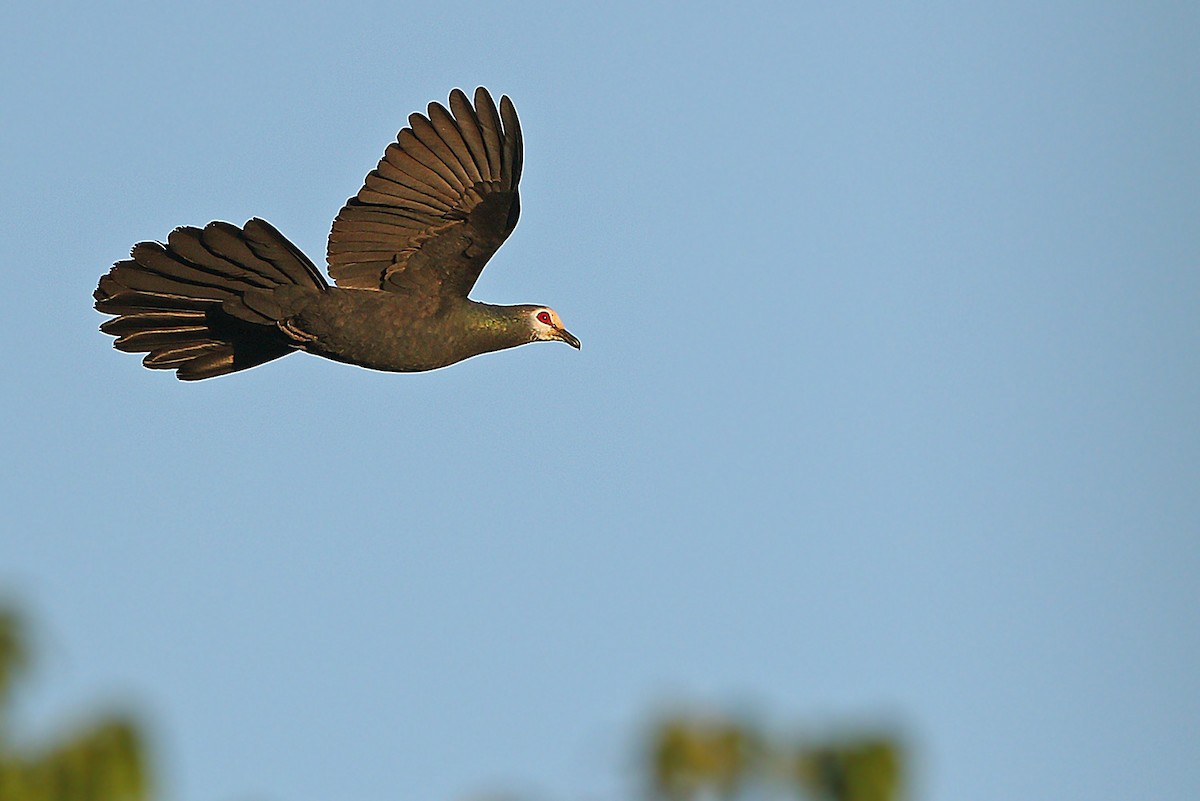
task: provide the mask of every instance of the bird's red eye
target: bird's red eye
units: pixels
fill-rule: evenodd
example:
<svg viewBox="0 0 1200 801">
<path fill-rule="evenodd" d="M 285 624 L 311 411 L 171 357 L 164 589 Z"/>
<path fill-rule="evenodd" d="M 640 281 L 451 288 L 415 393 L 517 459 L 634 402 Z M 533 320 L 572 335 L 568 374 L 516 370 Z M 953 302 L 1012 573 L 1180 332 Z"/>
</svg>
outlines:
<svg viewBox="0 0 1200 801">
<path fill-rule="evenodd" d="M 546 325 L 550 325 L 552 322 L 550 314 L 546 311 L 540 311 L 537 315 L 537 320 Z"/>
</svg>

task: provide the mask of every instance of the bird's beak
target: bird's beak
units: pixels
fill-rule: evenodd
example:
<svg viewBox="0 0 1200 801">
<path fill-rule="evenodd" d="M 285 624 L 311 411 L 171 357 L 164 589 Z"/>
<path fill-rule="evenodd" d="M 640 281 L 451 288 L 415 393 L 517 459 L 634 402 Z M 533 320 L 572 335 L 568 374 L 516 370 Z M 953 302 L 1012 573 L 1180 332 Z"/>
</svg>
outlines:
<svg viewBox="0 0 1200 801">
<path fill-rule="evenodd" d="M 581 343 L 577 338 L 565 329 L 559 328 L 557 330 L 558 338 L 564 342 L 578 350 L 581 348 Z"/>
</svg>

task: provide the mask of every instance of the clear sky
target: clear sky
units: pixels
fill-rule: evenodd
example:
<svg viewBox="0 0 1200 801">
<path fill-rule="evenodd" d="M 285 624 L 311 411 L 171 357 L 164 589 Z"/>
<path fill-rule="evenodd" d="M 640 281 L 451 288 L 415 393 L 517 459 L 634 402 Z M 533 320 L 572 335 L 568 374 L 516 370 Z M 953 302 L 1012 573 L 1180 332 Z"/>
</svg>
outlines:
<svg viewBox="0 0 1200 801">
<path fill-rule="evenodd" d="M 456 800 L 498 790 L 551 799 L 628 800 L 633 733 L 651 711 L 678 701 L 754 711 L 779 728 L 895 723 L 915 744 L 916 797 L 927 801 L 1200 797 L 1200 13 L 1195 2 L 594 4 L 250 3 L 8 3 L 0 13 L 0 265 L 4 266 L 0 593 L 18 602 L 36 626 L 38 667 L 20 711 L 27 736 L 46 736 L 104 699 L 135 704 L 153 730 L 166 798 L 176 801 Z M 374 373 L 300 355 L 212 382 L 185 384 L 112 350 L 90 301 L 96 279 L 136 241 L 164 238 L 175 225 L 266 217 L 320 263 L 330 222 L 413 110 L 479 84 L 514 98 L 526 137 L 522 222 L 475 287 L 477 300 L 552 304 L 584 346 L 532 345 L 419 376 Z"/>
</svg>

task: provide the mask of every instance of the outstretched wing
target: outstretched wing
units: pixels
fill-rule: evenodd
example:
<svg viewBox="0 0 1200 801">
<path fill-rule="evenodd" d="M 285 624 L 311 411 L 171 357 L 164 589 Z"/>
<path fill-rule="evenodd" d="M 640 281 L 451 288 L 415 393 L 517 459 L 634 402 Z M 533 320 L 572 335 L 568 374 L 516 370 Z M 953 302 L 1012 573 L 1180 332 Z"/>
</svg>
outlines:
<svg viewBox="0 0 1200 801">
<path fill-rule="evenodd" d="M 328 245 L 329 272 L 339 286 L 411 293 L 425 297 L 434 304 L 453 296 L 466 297 L 486 263 L 515 227 L 519 212 L 518 184 L 522 165 L 522 139 L 516 111 L 507 96 L 501 98 L 499 111 L 486 89 L 475 90 L 474 105 L 456 88 L 449 96 L 449 109 L 435 102 L 428 105 L 428 116 L 414 113 L 357 194 L 341 209 L 332 227 Z"/>
</svg>

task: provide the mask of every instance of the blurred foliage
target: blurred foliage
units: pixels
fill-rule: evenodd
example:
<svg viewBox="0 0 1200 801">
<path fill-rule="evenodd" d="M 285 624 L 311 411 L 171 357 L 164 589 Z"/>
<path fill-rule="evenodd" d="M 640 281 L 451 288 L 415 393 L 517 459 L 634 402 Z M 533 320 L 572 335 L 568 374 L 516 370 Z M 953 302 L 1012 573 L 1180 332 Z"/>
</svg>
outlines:
<svg viewBox="0 0 1200 801">
<path fill-rule="evenodd" d="M 21 633 L 18 620 L 15 614 L 9 610 L 0 608 L 0 728 L 4 724 L 5 719 L 3 713 L 14 678 L 25 665 L 23 651 L 21 645 Z M 0 729 L 0 737 L 3 737 L 3 728 Z"/>
<path fill-rule="evenodd" d="M 903 788 L 903 752 L 898 739 L 883 732 L 815 741 L 777 737 L 747 721 L 724 717 L 678 715 L 659 720 L 644 743 L 642 759 L 648 770 L 651 801 L 704 801 L 785 797 L 792 801 L 901 801 Z M 0 801 L 149 801 L 149 792 L 142 739 L 132 720 L 113 716 L 76 729 L 57 742 L 37 750 L 16 747 L 9 721 L 9 696 L 27 661 L 19 616 L 0 608 Z"/>
<path fill-rule="evenodd" d="M 11 611 L 0 610 L 0 801 L 147 801 L 148 792 L 142 742 L 135 725 L 127 718 L 113 717 L 86 725 L 64 736 L 60 742 L 36 750 L 16 748 L 9 730 L 9 694 L 26 661 L 23 633 L 18 617 Z"/>
<path fill-rule="evenodd" d="M 766 798 L 776 794 L 813 801 L 899 801 L 903 795 L 903 753 L 898 738 L 884 734 L 865 734 L 818 742 L 796 741 L 775 738 L 750 723 L 723 718 L 677 716 L 663 720 L 652 729 L 646 753 L 652 797 L 666 801 L 690 801 L 697 798 Z"/>
</svg>

